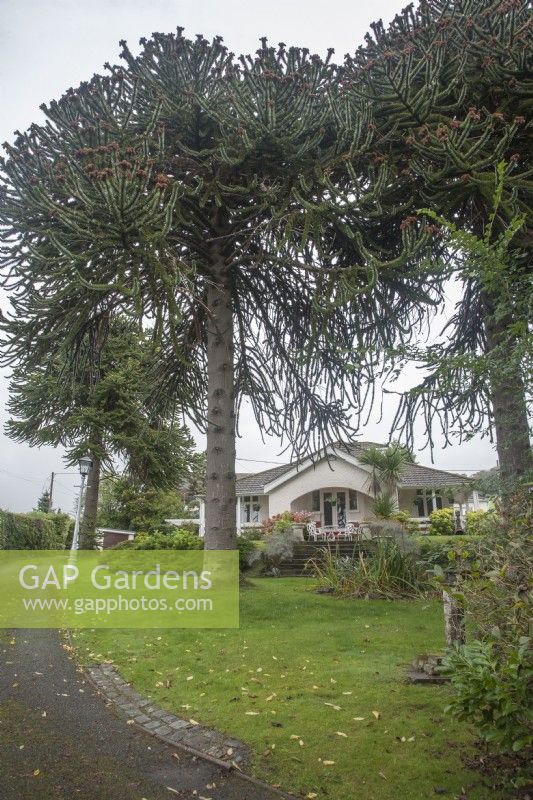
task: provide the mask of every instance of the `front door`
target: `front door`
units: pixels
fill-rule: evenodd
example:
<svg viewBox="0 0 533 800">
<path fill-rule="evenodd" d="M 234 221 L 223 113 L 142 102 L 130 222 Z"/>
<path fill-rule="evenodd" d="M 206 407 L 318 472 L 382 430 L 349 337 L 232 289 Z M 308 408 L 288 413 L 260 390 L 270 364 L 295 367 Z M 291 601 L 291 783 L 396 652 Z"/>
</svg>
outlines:
<svg viewBox="0 0 533 800">
<path fill-rule="evenodd" d="M 346 491 L 327 491 L 323 493 L 323 521 L 324 526 L 331 526 L 337 528 L 344 528 L 346 525 Z"/>
</svg>

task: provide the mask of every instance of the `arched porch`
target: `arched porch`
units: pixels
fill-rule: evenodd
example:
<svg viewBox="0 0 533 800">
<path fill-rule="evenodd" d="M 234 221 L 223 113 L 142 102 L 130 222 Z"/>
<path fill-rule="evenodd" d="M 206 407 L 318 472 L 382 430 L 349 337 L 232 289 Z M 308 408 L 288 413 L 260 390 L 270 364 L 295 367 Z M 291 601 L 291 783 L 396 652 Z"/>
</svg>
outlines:
<svg viewBox="0 0 533 800">
<path fill-rule="evenodd" d="M 314 522 L 321 526 L 343 528 L 350 522 L 359 522 L 373 517 L 372 508 L 372 497 L 362 491 L 344 486 L 328 486 L 309 491 L 295 498 L 290 504 L 290 511 L 306 511 L 310 513 Z"/>
</svg>

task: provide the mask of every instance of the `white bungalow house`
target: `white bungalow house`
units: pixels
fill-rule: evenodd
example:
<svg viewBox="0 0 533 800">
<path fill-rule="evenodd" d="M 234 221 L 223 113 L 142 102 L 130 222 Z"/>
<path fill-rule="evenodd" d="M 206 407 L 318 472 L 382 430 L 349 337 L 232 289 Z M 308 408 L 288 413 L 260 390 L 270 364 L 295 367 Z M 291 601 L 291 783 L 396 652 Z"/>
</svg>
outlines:
<svg viewBox="0 0 533 800">
<path fill-rule="evenodd" d="M 237 476 L 237 529 L 239 533 L 246 527 L 258 527 L 268 517 L 287 511 L 309 511 L 317 525 L 343 528 L 347 523 L 373 520 L 372 469 L 358 461 L 358 456 L 362 450 L 376 443 L 366 442 L 356 443 L 331 445 L 313 457 L 300 462 L 277 466 L 261 472 Z M 468 489 L 468 479 L 464 476 L 409 462 L 404 468 L 401 480 L 396 487 L 396 502 L 399 510 L 405 510 L 420 523 L 422 529 L 427 525 L 429 513 L 436 509 L 452 506 L 460 513 L 462 520 L 467 510 L 478 508 L 477 493 Z M 203 498 L 200 498 L 200 535 L 204 534 L 205 507 Z"/>
</svg>

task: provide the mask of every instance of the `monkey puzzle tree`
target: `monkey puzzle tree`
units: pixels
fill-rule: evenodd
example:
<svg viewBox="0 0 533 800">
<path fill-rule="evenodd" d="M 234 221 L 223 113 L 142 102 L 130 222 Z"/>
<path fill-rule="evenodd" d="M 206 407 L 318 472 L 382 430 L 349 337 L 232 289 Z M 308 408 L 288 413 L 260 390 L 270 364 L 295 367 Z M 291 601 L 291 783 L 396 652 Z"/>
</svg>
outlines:
<svg viewBox="0 0 533 800">
<path fill-rule="evenodd" d="M 48 445 L 65 447 L 67 463 L 74 466 L 83 455 L 90 454 L 93 464 L 88 478 L 81 529 L 81 546 L 90 547 L 94 541 L 101 472 L 116 456 L 126 461 L 129 473 L 142 485 L 154 485 L 160 488 L 175 488 L 188 472 L 187 463 L 193 443 L 186 430 L 170 417 L 155 414 L 146 399 L 156 376 L 155 364 L 157 355 L 151 342 L 134 323 L 123 317 L 114 317 L 105 321 L 105 330 L 101 329 L 93 336 L 86 336 L 77 342 L 76 367 L 73 371 L 68 351 L 68 336 L 56 342 L 48 355 L 42 354 L 38 363 L 32 365 L 27 358 L 16 366 L 11 380 L 8 409 L 13 416 L 6 425 L 7 434 L 15 440 L 35 446 Z M 20 342 L 25 334 L 26 322 L 13 320 L 10 325 L 10 334 Z"/>
<path fill-rule="evenodd" d="M 206 547 L 232 548 L 235 534 L 235 424 L 241 400 L 248 397 L 262 430 L 285 436 L 301 456 L 349 429 L 348 416 L 362 408 L 362 382 L 374 377 L 378 351 L 410 337 L 413 319 L 420 319 L 422 303 L 428 301 L 427 277 L 405 265 L 405 254 L 419 245 L 413 230 L 406 228 L 397 235 L 404 208 L 396 164 L 379 156 L 382 134 L 375 131 L 368 102 L 354 101 L 339 84 L 336 67 L 303 49 L 262 46 L 255 56 L 235 58 L 218 39 L 188 41 L 179 28 L 177 35 L 155 34 L 134 57 L 123 42 L 124 68 L 108 66 L 110 75 L 96 77 L 43 108 L 47 121 L 18 136 L 3 166 L 4 189 L 1 200 L 2 264 L 15 315 L 28 321 L 34 355 L 50 346 L 57 331 L 66 332 L 73 343 L 113 308 L 126 308 L 154 320 L 154 334 L 169 357 L 153 397 L 154 407 L 175 404 L 207 431 Z M 11 359 L 27 359 L 27 350 L 12 337 L 7 344 Z M 346 356 L 357 349 L 357 365 Z"/>
<path fill-rule="evenodd" d="M 523 351 L 523 331 L 527 331 L 529 283 L 533 184 L 530 171 L 531 123 L 527 124 L 533 95 L 532 68 L 533 15 L 526 0 L 422 0 L 415 9 L 411 3 L 386 30 L 381 22 L 374 24 L 366 42 L 353 56 L 346 57 L 344 78 L 352 94 L 373 102 L 375 125 L 389 136 L 389 146 L 397 152 L 411 197 L 411 211 L 403 224 L 433 226 L 435 221 L 417 218 L 417 209 L 425 208 L 482 241 L 489 229 L 494 244 L 514 228 L 514 221 L 525 215 L 524 224 L 510 237 L 500 283 L 484 279 L 464 251 L 442 271 L 442 280 L 458 275 L 462 283 L 462 298 L 446 328 L 444 342 L 426 355 L 416 353 L 429 371 L 424 381 L 405 396 L 396 421 L 412 441 L 414 421 L 423 415 L 431 442 L 431 426 L 438 421 L 446 438 L 453 429 L 467 436 L 494 426 L 502 477 L 511 481 L 524 474 L 531 465 Z M 500 161 L 506 164 L 494 214 L 494 199 Z M 506 284 L 505 304 L 500 290 Z"/>
</svg>

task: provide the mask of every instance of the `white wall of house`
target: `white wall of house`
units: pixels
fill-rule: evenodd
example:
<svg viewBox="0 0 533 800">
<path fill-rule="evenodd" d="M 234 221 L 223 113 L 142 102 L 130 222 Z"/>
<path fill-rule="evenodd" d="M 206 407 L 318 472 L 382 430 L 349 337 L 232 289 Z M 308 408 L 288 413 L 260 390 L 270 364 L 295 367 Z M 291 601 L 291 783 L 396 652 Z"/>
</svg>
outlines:
<svg viewBox="0 0 533 800">
<path fill-rule="evenodd" d="M 356 522 L 373 517 L 372 504 L 373 498 L 348 486 L 329 486 L 314 491 L 319 491 L 320 510 L 313 509 L 313 491 L 294 499 L 290 506 L 290 511 L 307 511 L 311 513 L 313 520 L 321 525 L 324 506 L 324 495 L 330 493 L 335 495 L 340 491 L 345 492 L 346 496 L 346 522 Z M 356 492 L 356 500 L 357 508 L 350 508 L 351 502 L 350 492 Z"/>
<path fill-rule="evenodd" d="M 289 510 L 308 510 L 299 506 L 294 506 L 294 501 L 308 495 L 310 503 L 312 491 L 334 488 L 357 490 L 363 501 L 360 507 L 367 506 L 371 503 L 369 484 L 370 473 L 367 471 L 340 458 L 336 458 L 329 463 L 325 460 L 297 473 L 284 483 L 269 491 L 269 512 L 270 516 Z M 362 518 L 362 511 L 352 512 L 354 520 Z"/>
<path fill-rule="evenodd" d="M 419 514 L 418 507 L 415 501 L 417 497 L 422 499 L 425 512 L 426 510 L 435 510 L 438 506 L 445 508 L 452 506 L 454 501 L 450 502 L 447 496 L 442 491 L 440 494 L 440 502 L 437 504 L 437 495 L 435 490 L 428 489 L 423 491 L 425 495 L 417 495 L 418 488 L 400 488 L 398 492 L 400 510 L 408 512 L 412 517 L 427 517 L 428 513 Z"/>
<path fill-rule="evenodd" d="M 269 517 L 269 498 L 265 495 L 237 495 L 237 531 L 244 527 L 256 527 Z"/>
</svg>

